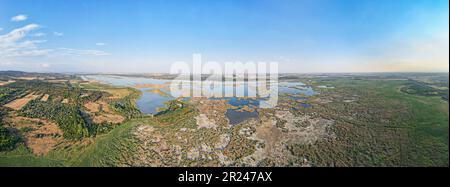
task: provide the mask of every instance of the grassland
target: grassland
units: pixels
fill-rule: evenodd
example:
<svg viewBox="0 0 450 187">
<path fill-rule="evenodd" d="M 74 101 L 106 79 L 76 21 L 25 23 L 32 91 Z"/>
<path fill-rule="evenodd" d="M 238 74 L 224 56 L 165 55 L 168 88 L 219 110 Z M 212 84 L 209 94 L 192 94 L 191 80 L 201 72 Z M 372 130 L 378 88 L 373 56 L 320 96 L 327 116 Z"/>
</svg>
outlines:
<svg viewBox="0 0 450 187">
<path fill-rule="evenodd" d="M 338 79 L 334 80 L 318 81 L 317 84 L 328 84 L 337 87 L 332 90 L 322 90 L 321 97 L 330 97 L 336 100 L 354 99 L 357 97 L 355 101 L 349 103 L 343 102 L 334 102 L 314 108 L 314 112 L 336 121 L 335 130 L 337 139 L 329 142 L 320 142 L 315 145 L 295 145 L 290 148 L 293 154 L 310 158 L 317 166 L 448 166 L 449 153 L 448 148 L 448 130 L 449 104 L 439 96 L 430 97 L 409 94 L 399 91 L 407 81 Z"/>
</svg>

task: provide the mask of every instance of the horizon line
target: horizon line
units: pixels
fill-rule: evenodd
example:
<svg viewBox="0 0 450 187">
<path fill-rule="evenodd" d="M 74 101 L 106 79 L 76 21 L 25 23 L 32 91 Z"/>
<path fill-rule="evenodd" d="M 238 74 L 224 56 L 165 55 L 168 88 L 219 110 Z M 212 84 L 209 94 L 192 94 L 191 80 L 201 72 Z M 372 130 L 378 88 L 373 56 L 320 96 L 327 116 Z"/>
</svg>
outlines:
<svg viewBox="0 0 450 187">
<path fill-rule="evenodd" d="M 173 74 L 166 72 L 88 72 L 76 71 L 72 72 L 66 71 L 34 71 L 12 70 L 0 70 L 0 72 L 10 72 L 17 71 L 15 72 L 36 73 L 48 73 L 69 74 L 120 74 L 124 75 L 129 74 L 135 75 L 140 74 L 164 74 L 179 75 L 177 74 Z M 450 73 L 449 71 L 372 71 L 374 72 L 366 71 L 361 71 L 357 72 L 356 71 L 352 72 L 278 72 L 278 74 L 369 74 L 386 73 L 384 74 L 393 73 Z M 200 74 L 203 75 L 209 75 L 207 74 Z"/>
</svg>

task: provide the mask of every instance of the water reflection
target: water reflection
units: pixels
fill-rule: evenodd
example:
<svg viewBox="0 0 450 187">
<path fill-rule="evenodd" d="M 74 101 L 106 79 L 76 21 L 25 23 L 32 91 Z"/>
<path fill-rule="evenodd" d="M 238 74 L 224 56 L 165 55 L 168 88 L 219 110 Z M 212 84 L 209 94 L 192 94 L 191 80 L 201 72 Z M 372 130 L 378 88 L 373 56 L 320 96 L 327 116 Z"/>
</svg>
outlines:
<svg viewBox="0 0 450 187">
<path fill-rule="evenodd" d="M 231 122 L 235 123 L 239 123 L 249 118 L 258 117 L 257 113 L 257 109 L 261 100 L 265 98 L 251 97 L 210 97 L 207 99 L 220 100 L 225 99 L 235 109 L 228 109 L 226 115 Z M 137 99 L 137 105 L 141 112 L 145 114 L 156 114 L 159 108 L 164 107 L 166 102 L 175 99 L 170 93 L 169 88 L 163 87 L 154 92 L 155 88 L 138 88 L 142 93 L 141 97 Z M 158 85 L 167 84 L 171 80 L 164 80 L 141 77 L 134 77 L 111 75 L 87 75 L 81 78 L 85 80 L 95 80 L 104 83 L 116 86 L 133 87 L 137 85 L 149 84 Z M 312 88 L 300 82 L 282 82 L 278 84 L 278 90 L 279 94 L 287 94 L 291 99 L 306 101 L 308 97 L 316 94 Z M 234 93 L 239 90 L 244 92 L 239 95 L 250 96 L 256 96 L 256 84 L 243 82 L 238 82 L 234 83 L 230 82 L 225 82 L 220 89 L 212 87 L 209 89 L 203 89 L 207 95 L 213 92 L 219 93 L 220 96 L 225 93 Z M 192 89 L 195 92 L 201 92 L 203 83 L 198 81 L 186 81 L 182 85 L 183 91 Z M 237 111 L 244 106 L 246 106 L 255 110 L 253 112 L 243 111 Z M 306 108 L 310 107 L 310 104 L 301 103 L 300 106 Z M 186 97 L 182 100 L 186 101 L 190 97 Z"/>
<path fill-rule="evenodd" d="M 251 112 L 247 111 L 239 111 L 232 109 L 227 109 L 226 113 L 225 114 L 226 116 L 229 120 L 230 125 L 236 125 L 245 121 L 252 118 L 257 119 L 259 118 L 259 115 L 257 111 L 255 110 Z"/>
<path fill-rule="evenodd" d="M 136 101 L 137 106 L 142 113 L 147 114 L 156 114 L 158 111 L 158 109 L 164 107 L 166 102 L 175 99 L 167 94 L 163 94 L 156 92 L 152 92 L 153 88 L 138 88 L 142 93 L 140 97 Z M 114 86 L 124 86 L 130 87 L 135 86 L 139 84 L 165 84 L 169 80 L 161 80 L 149 78 L 135 77 L 131 77 L 108 75 L 89 75 L 81 77 L 85 80 L 95 80 L 103 83 L 110 84 Z M 161 91 L 166 93 L 169 91 L 166 89 L 161 89 Z"/>
</svg>

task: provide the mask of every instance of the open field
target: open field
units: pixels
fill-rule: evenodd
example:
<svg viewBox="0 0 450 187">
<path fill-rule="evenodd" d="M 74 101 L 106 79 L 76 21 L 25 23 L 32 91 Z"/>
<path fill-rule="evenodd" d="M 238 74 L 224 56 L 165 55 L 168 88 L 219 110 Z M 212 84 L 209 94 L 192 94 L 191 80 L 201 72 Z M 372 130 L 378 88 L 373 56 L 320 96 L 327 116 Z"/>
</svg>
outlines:
<svg viewBox="0 0 450 187">
<path fill-rule="evenodd" d="M 15 100 L 11 102 L 4 105 L 6 107 L 8 107 L 14 110 L 19 110 L 29 102 L 32 100 L 33 100 L 40 96 L 38 95 L 34 95 L 34 93 L 31 93 L 21 98 Z"/>
<path fill-rule="evenodd" d="M 16 82 L 13 80 L 9 80 L 7 81 L 2 81 L 0 82 L 0 86 L 3 86 L 8 84 Z"/>
</svg>

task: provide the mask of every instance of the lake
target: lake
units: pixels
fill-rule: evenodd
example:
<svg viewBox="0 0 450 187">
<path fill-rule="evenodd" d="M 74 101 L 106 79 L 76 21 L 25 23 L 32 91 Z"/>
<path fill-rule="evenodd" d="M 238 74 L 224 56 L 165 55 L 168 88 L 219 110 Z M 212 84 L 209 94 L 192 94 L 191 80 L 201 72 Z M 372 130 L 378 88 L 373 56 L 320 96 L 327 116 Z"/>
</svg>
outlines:
<svg viewBox="0 0 450 187">
<path fill-rule="evenodd" d="M 264 98 L 253 98 L 231 97 L 211 97 L 208 99 L 227 99 L 229 104 L 238 108 L 228 110 L 226 115 L 232 124 L 241 122 L 251 118 L 258 118 L 257 109 L 259 105 L 259 101 Z M 140 111 L 145 114 L 155 114 L 158 112 L 158 108 L 164 107 L 166 102 L 177 98 L 171 96 L 169 90 L 166 88 L 161 88 L 160 90 L 168 94 L 161 94 L 157 92 L 150 92 L 155 88 L 136 88 L 142 92 L 142 94 L 136 102 Z M 142 77 L 135 77 L 111 75 L 86 75 L 81 77 L 84 80 L 95 80 L 99 82 L 116 86 L 129 87 L 133 87 L 139 84 L 150 84 L 161 85 L 170 82 L 170 80 L 165 80 Z M 312 88 L 300 82 L 282 82 L 278 84 L 279 94 L 285 93 L 291 95 L 290 97 L 294 97 L 299 99 L 306 100 L 308 96 L 316 94 Z M 243 82 L 238 82 L 234 84 L 225 82 L 222 87 L 226 91 L 233 91 L 233 85 L 235 85 L 237 89 L 244 87 L 244 95 L 255 95 L 255 89 L 250 86 L 247 89 L 247 83 Z M 254 112 L 236 111 L 245 105 L 255 109 Z M 192 86 L 193 90 L 201 90 L 201 83 L 194 80 Z M 190 85 L 182 85 L 183 89 L 190 89 Z M 306 109 L 310 105 L 303 105 Z M 213 89 L 209 90 L 213 92 Z"/>
<path fill-rule="evenodd" d="M 109 84 L 115 86 L 132 87 L 139 84 L 164 84 L 170 80 L 162 80 L 149 78 L 133 77 L 120 76 L 110 75 L 90 75 L 81 77 L 85 80 L 94 80 L 98 81 L 102 83 Z M 135 88 L 143 92 L 136 102 L 137 106 L 142 113 L 147 114 L 156 114 L 159 108 L 165 107 L 165 102 L 175 99 L 169 95 L 163 95 L 153 92 L 149 92 L 154 88 Z M 161 89 L 165 92 L 168 92 L 168 90 Z"/>
</svg>

